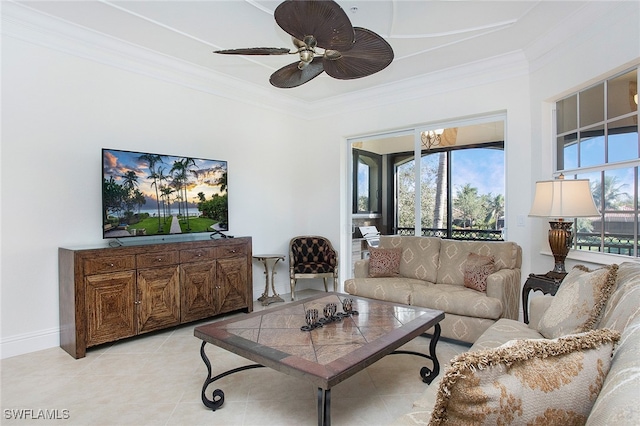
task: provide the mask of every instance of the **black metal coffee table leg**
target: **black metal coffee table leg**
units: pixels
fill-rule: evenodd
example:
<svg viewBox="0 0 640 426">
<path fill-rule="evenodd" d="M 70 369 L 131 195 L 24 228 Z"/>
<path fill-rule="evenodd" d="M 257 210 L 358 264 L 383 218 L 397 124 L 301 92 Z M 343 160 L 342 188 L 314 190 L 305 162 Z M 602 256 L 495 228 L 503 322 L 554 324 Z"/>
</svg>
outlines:
<svg viewBox="0 0 640 426">
<path fill-rule="evenodd" d="M 318 426 L 330 426 L 331 423 L 330 418 L 330 395 L 331 389 L 326 389 L 318 388 L 318 422 Z"/>
<path fill-rule="evenodd" d="M 440 369 L 440 365 L 436 355 L 436 346 L 441 334 L 441 328 L 439 324 L 434 325 L 434 332 L 429 345 L 429 355 L 418 352 L 412 351 L 398 350 L 391 353 L 394 354 L 407 354 L 420 356 L 429 359 L 433 362 L 433 368 L 431 369 L 425 366 L 421 368 L 420 373 L 423 382 L 429 384 L 438 376 Z"/>
<path fill-rule="evenodd" d="M 214 377 L 212 377 L 212 371 L 211 364 L 205 352 L 205 346 L 207 342 L 203 341 L 200 351 L 200 354 L 207 368 L 208 373 L 203 385 L 201 393 L 202 402 L 207 407 L 214 411 L 220 408 L 224 402 L 224 392 L 220 389 L 215 389 L 213 392 L 213 400 L 206 397 L 206 388 L 212 383 L 222 378 L 234 373 L 250 369 L 265 367 L 263 365 L 259 364 L 248 365 L 229 370 Z"/>
</svg>

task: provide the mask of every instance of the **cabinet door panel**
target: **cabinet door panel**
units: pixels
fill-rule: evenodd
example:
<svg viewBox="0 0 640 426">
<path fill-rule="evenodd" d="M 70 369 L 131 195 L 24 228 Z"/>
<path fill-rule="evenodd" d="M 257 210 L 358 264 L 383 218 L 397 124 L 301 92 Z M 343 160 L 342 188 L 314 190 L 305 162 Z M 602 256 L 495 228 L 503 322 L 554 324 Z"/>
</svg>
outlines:
<svg viewBox="0 0 640 426">
<path fill-rule="evenodd" d="M 181 314 L 181 321 L 186 322 L 208 317 L 217 314 L 215 299 L 214 287 L 216 272 L 216 263 L 213 261 L 180 265 L 180 276 L 182 297 Z"/>
<path fill-rule="evenodd" d="M 174 266 L 139 270 L 137 280 L 138 291 L 136 303 L 138 307 L 138 333 L 142 333 L 180 324 L 180 304 L 179 279 L 178 268 Z"/>
<path fill-rule="evenodd" d="M 87 316 L 87 347 L 135 335 L 134 306 L 135 271 L 126 271 L 107 274 L 92 275 L 85 277 Z"/>
<path fill-rule="evenodd" d="M 247 277 L 248 277 L 245 258 L 232 258 L 228 259 L 222 259 L 218 260 L 217 282 L 218 290 L 218 309 L 220 313 L 227 312 L 246 307 L 248 299 L 247 288 Z"/>
</svg>

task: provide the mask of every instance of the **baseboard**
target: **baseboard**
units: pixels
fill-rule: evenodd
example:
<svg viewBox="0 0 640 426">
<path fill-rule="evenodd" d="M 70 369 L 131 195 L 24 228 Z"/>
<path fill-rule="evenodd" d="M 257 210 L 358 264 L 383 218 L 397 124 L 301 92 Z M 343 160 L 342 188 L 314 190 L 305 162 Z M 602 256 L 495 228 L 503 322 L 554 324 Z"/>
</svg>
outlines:
<svg viewBox="0 0 640 426">
<path fill-rule="evenodd" d="M 59 346 L 59 328 L 52 328 L 44 330 L 12 336 L 4 338 L 0 341 L 0 359 L 7 358 L 28 353 Z"/>
</svg>

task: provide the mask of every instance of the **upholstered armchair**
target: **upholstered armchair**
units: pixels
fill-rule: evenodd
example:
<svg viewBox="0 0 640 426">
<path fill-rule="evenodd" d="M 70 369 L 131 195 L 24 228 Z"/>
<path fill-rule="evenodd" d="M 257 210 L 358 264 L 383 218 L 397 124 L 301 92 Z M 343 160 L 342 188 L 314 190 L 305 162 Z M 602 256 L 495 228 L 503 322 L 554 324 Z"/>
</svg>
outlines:
<svg viewBox="0 0 640 426">
<path fill-rule="evenodd" d="M 331 242 L 326 238 L 319 236 L 298 236 L 291 239 L 289 252 L 290 274 L 291 296 L 292 301 L 295 300 L 295 286 L 298 279 L 323 278 L 325 291 L 328 291 L 327 282 L 327 278 L 333 278 L 334 285 L 333 289 L 337 292 L 338 274 L 338 254 L 333 248 Z"/>
</svg>

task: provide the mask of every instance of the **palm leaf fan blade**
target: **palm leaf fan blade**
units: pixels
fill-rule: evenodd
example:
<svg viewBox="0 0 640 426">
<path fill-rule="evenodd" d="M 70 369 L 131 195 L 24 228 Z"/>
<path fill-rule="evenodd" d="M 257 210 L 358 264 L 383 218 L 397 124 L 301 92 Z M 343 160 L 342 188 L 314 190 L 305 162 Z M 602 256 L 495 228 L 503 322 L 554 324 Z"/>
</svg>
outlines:
<svg viewBox="0 0 640 426">
<path fill-rule="evenodd" d="M 288 65 L 278 70 L 271 75 L 270 82 L 273 86 L 280 88 L 291 88 L 299 86 L 311 80 L 319 75 L 324 71 L 323 64 L 323 60 L 321 57 L 317 57 L 304 68 L 302 70 L 298 68 L 299 63 L 297 62 Z"/>
<path fill-rule="evenodd" d="M 246 48 L 230 49 L 214 51 L 214 53 L 225 54 L 251 55 L 280 55 L 292 53 L 289 48 L 279 48 L 259 47 L 256 48 Z"/>
<path fill-rule="evenodd" d="M 304 40 L 306 36 L 314 36 L 318 46 L 325 49 L 344 50 L 349 50 L 353 45 L 355 38 L 353 27 L 348 17 L 342 8 L 336 3 L 332 1 L 298 0 L 286 0 L 277 7 L 274 13 L 275 20 L 282 29 L 298 40 Z"/>
<path fill-rule="evenodd" d="M 355 27 L 356 41 L 351 50 L 340 52 L 341 56 L 337 59 L 331 60 L 325 60 L 324 69 L 331 77 L 342 80 L 361 78 L 378 72 L 385 68 L 393 61 L 394 55 L 393 50 L 389 44 L 379 35 L 367 29 Z"/>
</svg>

